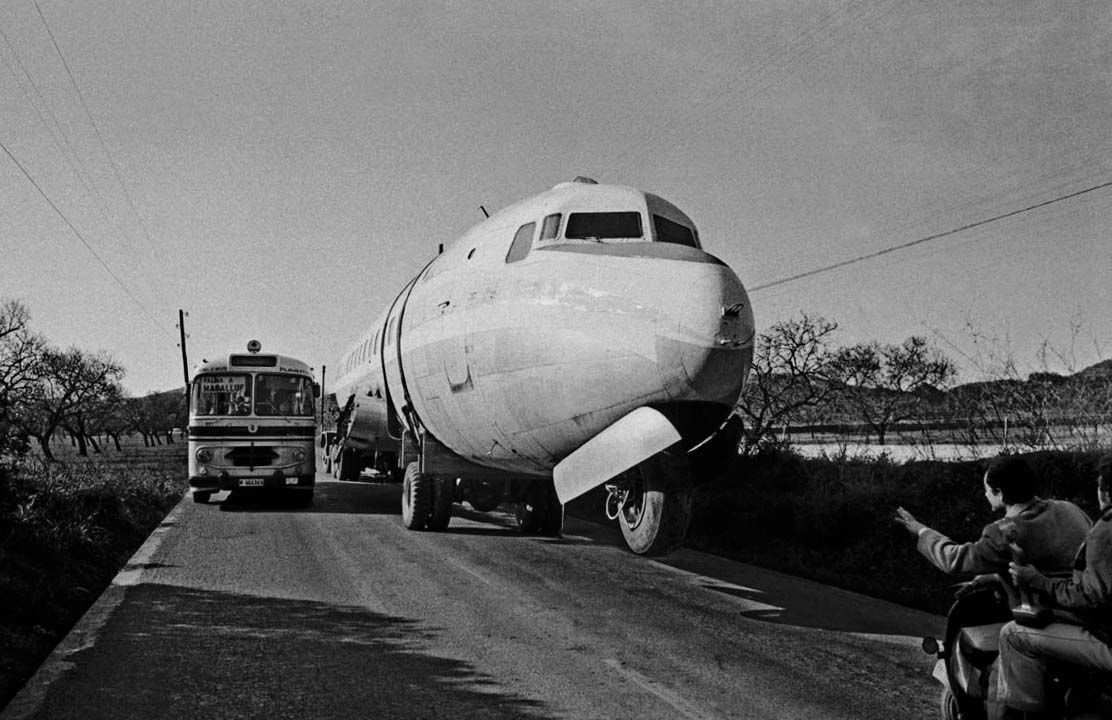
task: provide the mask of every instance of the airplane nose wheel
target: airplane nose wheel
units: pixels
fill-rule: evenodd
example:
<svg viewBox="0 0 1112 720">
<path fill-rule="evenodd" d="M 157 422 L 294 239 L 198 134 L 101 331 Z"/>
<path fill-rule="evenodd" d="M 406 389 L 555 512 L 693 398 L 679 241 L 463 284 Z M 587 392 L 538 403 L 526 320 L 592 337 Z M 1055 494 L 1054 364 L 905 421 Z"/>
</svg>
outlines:
<svg viewBox="0 0 1112 720">
<path fill-rule="evenodd" d="M 644 518 L 645 485 L 642 474 L 635 468 L 619 476 L 617 483 L 604 485 L 609 494 L 606 503 L 605 513 L 609 520 L 620 520 L 623 527 L 634 528 L 638 527 Z"/>
<path fill-rule="evenodd" d="M 691 474 L 686 456 L 661 452 L 620 475 L 605 487 L 609 494 L 606 501 L 606 514 L 609 519 L 618 520 L 627 544 L 634 553 L 646 555 L 662 555 L 678 547 L 683 541 L 690 523 L 692 503 Z"/>
</svg>

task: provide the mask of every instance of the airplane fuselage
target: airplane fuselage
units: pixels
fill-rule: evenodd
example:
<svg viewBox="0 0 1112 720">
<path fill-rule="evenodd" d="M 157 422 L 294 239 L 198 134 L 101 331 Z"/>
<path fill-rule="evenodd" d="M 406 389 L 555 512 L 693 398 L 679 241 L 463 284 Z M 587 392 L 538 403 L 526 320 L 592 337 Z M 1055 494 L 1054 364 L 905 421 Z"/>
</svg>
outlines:
<svg viewBox="0 0 1112 720">
<path fill-rule="evenodd" d="M 645 406 L 659 410 L 677 430 L 687 450 L 713 433 L 730 413 L 745 383 L 753 350 L 753 315 L 745 290 L 733 270 L 701 249 L 693 222 L 668 201 L 632 188 L 569 182 L 514 205 L 474 227 L 435 258 L 402 291 L 343 358 L 336 393 L 338 405 L 350 407 L 353 442 L 367 448 L 397 448 L 397 430 L 430 437 L 453 454 L 475 465 L 525 477 L 550 478 L 557 464 L 633 410 Z"/>
</svg>

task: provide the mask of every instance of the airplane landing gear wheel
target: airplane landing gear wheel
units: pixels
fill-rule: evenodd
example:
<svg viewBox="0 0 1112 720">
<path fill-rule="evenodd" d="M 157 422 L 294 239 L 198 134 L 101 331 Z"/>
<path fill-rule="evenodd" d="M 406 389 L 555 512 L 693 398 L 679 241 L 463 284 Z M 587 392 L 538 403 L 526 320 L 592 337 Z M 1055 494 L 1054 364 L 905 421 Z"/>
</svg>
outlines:
<svg viewBox="0 0 1112 720">
<path fill-rule="evenodd" d="M 403 525 L 409 530 L 423 530 L 427 527 L 433 500 L 433 478 L 418 471 L 418 463 L 412 462 L 407 466 L 403 483 L 401 500 Z"/>
<path fill-rule="evenodd" d="M 535 533 L 547 536 L 559 536 L 562 530 L 564 518 L 564 508 L 557 497 L 553 483 L 549 481 L 535 481 L 529 485 L 524 499 L 516 505 L 515 516 L 519 529 L 525 533 Z"/>
<path fill-rule="evenodd" d="M 959 720 L 962 716 L 955 697 L 949 687 L 943 687 L 941 691 L 939 700 L 941 716 L 944 720 Z"/>
<path fill-rule="evenodd" d="M 663 555 L 679 547 L 684 540 L 691 518 L 692 501 L 691 476 L 686 457 L 661 451 L 618 477 L 618 484 L 625 487 L 625 496 L 618 513 L 619 523 L 628 546 L 636 554 L 655 556 Z"/>
</svg>

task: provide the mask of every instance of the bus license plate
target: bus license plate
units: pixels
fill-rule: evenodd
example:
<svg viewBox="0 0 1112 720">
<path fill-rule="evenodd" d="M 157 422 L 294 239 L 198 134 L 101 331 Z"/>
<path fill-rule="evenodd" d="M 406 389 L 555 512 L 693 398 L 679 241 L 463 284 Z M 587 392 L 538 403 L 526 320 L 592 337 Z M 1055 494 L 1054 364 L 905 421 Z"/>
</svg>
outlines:
<svg viewBox="0 0 1112 720">
<path fill-rule="evenodd" d="M 285 483 L 287 485 L 297 485 L 299 481 L 298 482 L 298 478 L 286 478 Z"/>
<path fill-rule="evenodd" d="M 260 487 L 264 485 L 264 479 L 260 478 L 244 478 L 239 481 L 239 487 Z"/>
</svg>

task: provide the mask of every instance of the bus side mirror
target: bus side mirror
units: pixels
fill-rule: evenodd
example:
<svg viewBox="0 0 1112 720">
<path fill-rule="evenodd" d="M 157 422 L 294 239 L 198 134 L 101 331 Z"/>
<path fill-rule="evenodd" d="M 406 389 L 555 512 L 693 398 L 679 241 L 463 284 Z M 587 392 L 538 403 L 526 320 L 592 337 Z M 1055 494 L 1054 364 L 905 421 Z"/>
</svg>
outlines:
<svg viewBox="0 0 1112 720">
<path fill-rule="evenodd" d="M 314 397 L 318 399 L 321 395 L 321 387 L 319 383 L 314 382 L 313 387 Z"/>
</svg>

